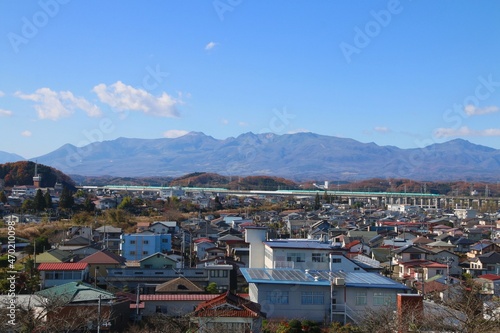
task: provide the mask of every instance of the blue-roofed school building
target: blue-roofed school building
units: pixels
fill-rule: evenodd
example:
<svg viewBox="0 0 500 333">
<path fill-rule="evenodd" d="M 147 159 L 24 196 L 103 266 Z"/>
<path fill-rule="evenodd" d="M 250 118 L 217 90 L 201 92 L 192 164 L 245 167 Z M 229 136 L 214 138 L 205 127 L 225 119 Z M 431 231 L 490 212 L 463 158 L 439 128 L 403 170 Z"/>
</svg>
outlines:
<svg viewBox="0 0 500 333">
<path fill-rule="evenodd" d="M 367 272 L 343 255 L 338 253 L 327 242 L 302 240 L 266 240 L 266 228 L 255 227 L 246 229 L 245 239 L 250 245 L 250 268 L 239 268 L 249 285 L 249 299 L 260 304 L 268 319 L 307 319 L 319 322 L 358 322 L 367 307 L 388 307 L 396 310 L 397 293 L 407 293 L 410 289 L 404 285 L 377 273 Z"/>
</svg>

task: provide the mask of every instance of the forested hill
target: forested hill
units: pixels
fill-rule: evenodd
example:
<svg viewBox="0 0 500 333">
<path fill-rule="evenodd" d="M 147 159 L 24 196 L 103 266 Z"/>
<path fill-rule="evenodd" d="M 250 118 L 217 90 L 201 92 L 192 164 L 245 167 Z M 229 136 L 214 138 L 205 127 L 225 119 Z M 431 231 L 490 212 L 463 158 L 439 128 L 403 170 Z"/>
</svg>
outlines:
<svg viewBox="0 0 500 333">
<path fill-rule="evenodd" d="M 19 162 L 0 164 L 0 177 L 4 182 L 4 187 L 11 187 L 17 185 L 33 185 L 33 177 L 35 174 L 35 163 L 30 161 L 19 161 Z M 58 182 L 67 187 L 74 188 L 75 185 L 73 180 L 69 176 L 54 168 L 42 164 L 38 164 L 37 171 L 42 177 L 40 187 L 53 187 Z"/>
</svg>

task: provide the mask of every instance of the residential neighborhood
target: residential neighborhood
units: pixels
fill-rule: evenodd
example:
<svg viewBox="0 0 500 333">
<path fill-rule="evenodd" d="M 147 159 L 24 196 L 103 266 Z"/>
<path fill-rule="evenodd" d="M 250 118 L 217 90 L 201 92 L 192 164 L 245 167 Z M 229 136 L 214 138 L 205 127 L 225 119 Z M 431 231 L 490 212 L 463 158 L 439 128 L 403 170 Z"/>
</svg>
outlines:
<svg viewBox="0 0 500 333">
<path fill-rule="evenodd" d="M 226 195 L 218 190 L 200 189 L 193 191 L 177 188 L 178 198 L 165 191 L 109 191 L 102 187 L 77 191 L 73 196 L 74 204 L 91 200 L 93 209 L 84 223 L 70 224 L 78 219 L 66 219 L 65 230 L 56 230 L 41 250 L 34 244 L 19 241 L 28 251 L 19 250 L 18 262 L 32 265 L 25 273 L 26 281 L 15 286 L 20 298 L 33 297 L 31 305 L 46 326 L 67 325 L 72 331 L 125 331 L 126 327 L 150 325 L 160 318 L 162 324 L 180 321 L 187 332 L 208 332 L 218 330 L 240 332 L 263 332 L 269 324 L 295 320 L 308 320 L 326 327 L 332 323 L 363 327 L 368 312 L 379 310 L 403 313 L 405 301 L 430 314 L 435 312 L 435 305 L 446 306 L 446 301 L 469 283 L 478 284 L 477 297 L 485 304 L 497 304 L 500 296 L 500 214 L 473 209 L 428 207 L 429 205 L 402 204 L 382 205 L 371 199 L 341 199 L 318 192 L 297 196 L 273 194 L 257 195 L 242 191 L 240 195 Z M 60 191 L 39 188 L 32 191 L 12 191 L 2 208 L 4 225 L 15 225 L 17 230 L 58 223 L 53 217 L 60 208 Z M 161 211 L 154 217 L 135 222 L 112 222 L 106 217 L 132 212 L 137 216 L 156 207 L 174 202 L 180 206 L 198 204 L 203 197 L 204 207 L 221 206 L 219 210 L 205 208 L 185 219 L 161 219 Z M 15 212 L 16 201 L 33 200 L 40 190 L 55 197 L 49 214 Z M 74 316 L 73 311 L 87 313 L 89 325 L 80 329 L 75 321 L 61 322 L 61 316 Z M 57 317 L 45 307 L 48 302 L 62 303 L 63 309 Z M 116 205 L 98 206 L 110 198 Z M 488 318 L 498 320 L 498 307 Z M 4 290 L 2 300 L 8 299 Z M 150 208 L 146 202 L 155 202 Z"/>
</svg>

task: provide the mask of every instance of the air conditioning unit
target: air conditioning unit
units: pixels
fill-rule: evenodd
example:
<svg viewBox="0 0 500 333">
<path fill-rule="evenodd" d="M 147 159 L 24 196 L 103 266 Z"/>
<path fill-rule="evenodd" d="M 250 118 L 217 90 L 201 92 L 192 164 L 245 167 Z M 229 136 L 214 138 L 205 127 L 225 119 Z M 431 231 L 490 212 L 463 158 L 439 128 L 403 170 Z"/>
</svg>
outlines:
<svg viewBox="0 0 500 333">
<path fill-rule="evenodd" d="M 343 286 L 345 285 L 345 279 L 343 278 L 336 277 L 334 281 L 334 285 Z"/>
</svg>

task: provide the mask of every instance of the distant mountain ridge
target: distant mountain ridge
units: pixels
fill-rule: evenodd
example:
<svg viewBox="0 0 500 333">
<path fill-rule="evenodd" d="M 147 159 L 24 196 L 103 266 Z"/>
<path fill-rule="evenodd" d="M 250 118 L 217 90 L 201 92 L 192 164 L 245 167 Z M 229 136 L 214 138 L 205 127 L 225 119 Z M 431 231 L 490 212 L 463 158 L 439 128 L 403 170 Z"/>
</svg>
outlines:
<svg viewBox="0 0 500 333">
<path fill-rule="evenodd" d="M 0 151 L 0 164 L 12 162 L 15 162 L 25 160 L 25 158 L 19 155 L 11 153 Z"/>
<path fill-rule="evenodd" d="M 245 133 L 235 138 L 231 137 L 219 140 L 198 132 L 192 132 L 179 138 L 143 139 L 119 138 L 114 140 L 94 143 L 78 148 L 69 143 L 50 153 L 36 158 L 39 162 L 56 168 L 68 174 L 91 176 L 111 175 L 127 177 L 144 177 L 148 176 L 175 177 L 194 172 L 211 172 L 226 176 L 243 176 L 262 175 L 283 177 L 297 181 L 310 179 L 327 180 L 355 180 L 375 178 L 405 178 L 417 180 L 454 180 L 497 181 L 500 170 L 500 150 L 471 143 L 465 140 L 457 139 L 442 143 L 433 144 L 423 148 L 403 149 L 393 146 L 380 146 L 374 143 L 362 143 L 352 139 L 308 133 L 285 134 L 281 135 L 270 133 L 261 134 Z"/>
</svg>

